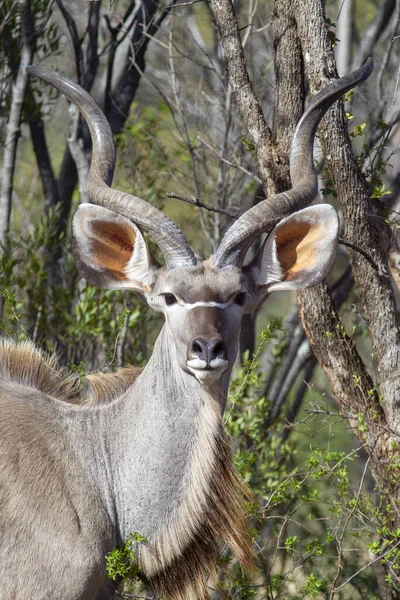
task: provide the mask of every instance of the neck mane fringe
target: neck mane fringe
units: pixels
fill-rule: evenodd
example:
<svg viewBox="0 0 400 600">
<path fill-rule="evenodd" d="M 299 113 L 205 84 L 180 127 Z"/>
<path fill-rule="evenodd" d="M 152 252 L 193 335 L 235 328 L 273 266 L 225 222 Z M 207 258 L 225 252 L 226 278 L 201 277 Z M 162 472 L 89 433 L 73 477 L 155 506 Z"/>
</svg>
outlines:
<svg viewBox="0 0 400 600">
<path fill-rule="evenodd" d="M 50 396 L 66 402 L 85 405 L 89 404 L 109 401 L 123 394 L 132 384 L 143 369 L 135 367 L 125 367 L 114 373 L 102 373 L 98 372 L 86 375 L 83 379 L 79 375 L 60 365 L 59 359 L 56 354 L 50 355 L 40 350 L 31 341 L 16 343 L 12 340 L 0 337 L 0 378 L 25 386 L 33 388 Z"/>
<path fill-rule="evenodd" d="M 225 432 L 222 422 L 219 403 L 208 396 L 208 401 L 203 405 L 189 462 L 189 469 L 185 483 L 186 496 L 173 521 L 165 525 L 154 544 L 139 544 L 139 560 L 151 586 L 160 596 L 169 600 L 208 600 L 210 596 L 208 580 L 216 583 L 216 563 L 224 543 L 228 545 L 233 554 L 246 571 L 251 572 L 254 568 L 254 551 L 250 542 L 247 530 L 248 510 L 245 499 L 251 497 L 250 491 L 238 475 L 233 464 L 230 441 Z"/>
</svg>

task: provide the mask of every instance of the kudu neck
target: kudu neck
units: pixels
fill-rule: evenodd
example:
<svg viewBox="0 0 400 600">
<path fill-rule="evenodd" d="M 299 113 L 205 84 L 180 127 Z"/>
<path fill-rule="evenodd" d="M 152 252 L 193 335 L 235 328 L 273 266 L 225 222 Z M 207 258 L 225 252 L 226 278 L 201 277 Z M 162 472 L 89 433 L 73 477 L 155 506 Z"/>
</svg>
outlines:
<svg viewBox="0 0 400 600">
<path fill-rule="evenodd" d="M 191 473 L 198 468 L 199 455 L 198 444 L 203 454 L 212 446 L 212 435 L 220 426 L 222 406 L 225 401 L 229 374 L 207 390 L 194 377 L 184 372 L 178 365 L 164 326 L 154 346 L 153 354 L 143 372 L 123 396 L 107 404 L 67 412 L 65 421 L 71 441 L 93 485 L 97 490 L 109 515 L 117 543 L 124 542 L 134 530 L 152 541 L 157 540 L 166 524 L 175 522 L 187 500 L 188 489 L 194 490 L 190 483 Z M 204 430 L 211 439 L 204 444 Z"/>
</svg>

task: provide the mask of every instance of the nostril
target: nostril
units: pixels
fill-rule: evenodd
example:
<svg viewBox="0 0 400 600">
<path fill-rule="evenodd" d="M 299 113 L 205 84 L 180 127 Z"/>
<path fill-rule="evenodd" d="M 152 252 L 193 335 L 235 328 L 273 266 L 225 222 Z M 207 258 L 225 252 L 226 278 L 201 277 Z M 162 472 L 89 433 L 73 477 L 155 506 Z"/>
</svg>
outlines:
<svg viewBox="0 0 400 600">
<path fill-rule="evenodd" d="M 222 339 L 215 339 L 211 341 L 210 341 L 208 345 L 209 355 L 209 360 L 211 361 L 217 358 L 226 359 L 227 354 L 226 350 L 226 346 Z"/>
<path fill-rule="evenodd" d="M 208 352 L 207 343 L 204 339 L 200 338 L 195 338 L 197 339 L 194 339 L 191 346 L 193 355 L 202 360 L 206 361 L 209 359 L 207 358 Z"/>
<path fill-rule="evenodd" d="M 203 350 L 202 346 L 200 344 L 197 340 L 195 340 L 192 345 L 192 349 L 193 353 L 199 356 L 202 354 Z"/>
<path fill-rule="evenodd" d="M 195 338 L 190 345 L 191 350 L 190 353 L 191 358 L 196 358 L 205 362 L 206 368 L 210 368 L 210 363 L 217 358 L 223 359 L 227 359 L 227 351 L 225 343 L 222 339 L 218 338 L 208 341 L 202 338 Z"/>
<path fill-rule="evenodd" d="M 217 342 L 213 349 L 212 354 L 216 357 L 222 357 L 225 353 L 225 348 L 223 343 L 221 339 L 220 341 Z"/>
</svg>

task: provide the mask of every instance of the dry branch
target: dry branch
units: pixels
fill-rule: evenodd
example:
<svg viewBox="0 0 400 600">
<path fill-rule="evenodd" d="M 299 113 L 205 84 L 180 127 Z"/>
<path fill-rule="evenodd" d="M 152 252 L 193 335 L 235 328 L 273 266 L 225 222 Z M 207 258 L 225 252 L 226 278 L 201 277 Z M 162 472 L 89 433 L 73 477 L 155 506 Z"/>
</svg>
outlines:
<svg viewBox="0 0 400 600">
<path fill-rule="evenodd" d="M 203 203 L 199 199 L 195 198 L 189 198 L 181 196 L 171 192 L 167 193 L 167 197 L 180 200 L 191 204 L 201 208 L 207 209 L 208 211 L 220 213 L 230 217 L 236 219 L 238 216 L 237 212 L 226 209 L 219 208 L 214 206 Z"/>
<path fill-rule="evenodd" d="M 276 164 L 271 158 L 271 154 L 274 148 L 272 134 L 267 124 L 262 110 L 254 91 L 247 69 L 237 20 L 232 2 L 228 0 L 211 0 L 211 7 L 213 15 L 219 34 L 224 53 L 229 81 L 235 98 L 246 125 L 248 131 L 255 145 L 259 167 L 259 175 L 265 186 L 266 193 L 275 192 L 275 181 L 271 172 L 271 165 Z"/>
<path fill-rule="evenodd" d="M 6 244 L 9 227 L 11 211 L 12 195 L 17 145 L 19 137 L 25 97 L 28 83 L 28 75 L 25 68 L 32 62 L 35 46 L 35 30 L 29 0 L 19 0 L 19 8 L 21 16 L 21 24 L 23 39 L 20 62 L 17 76 L 15 82 L 12 87 L 12 95 L 10 115 L 7 127 L 5 146 L 3 161 L 2 176 L 0 192 L 0 244 L 5 246 Z"/>
</svg>

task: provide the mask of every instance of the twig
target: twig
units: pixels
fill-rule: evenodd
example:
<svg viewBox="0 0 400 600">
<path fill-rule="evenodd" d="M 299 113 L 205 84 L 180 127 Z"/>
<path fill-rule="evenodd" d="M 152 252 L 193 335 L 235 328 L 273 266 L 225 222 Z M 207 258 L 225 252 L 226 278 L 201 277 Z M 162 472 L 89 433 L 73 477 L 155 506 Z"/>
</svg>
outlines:
<svg viewBox="0 0 400 600">
<path fill-rule="evenodd" d="M 82 40 L 80 39 L 75 20 L 65 6 L 62 0 L 55 0 L 65 21 L 67 25 L 70 34 L 74 52 L 75 63 L 77 79 L 78 83 L 82 83 L 83 62 L 82 53 Z"/>
<path fill-rule="evenodd" d="M 203 0 L 192 0 L 192 1 L 180 3 L 166 7 L 166 10 L 169 10 L 173 8 L 184 6 L 191 5 L 201 2 L 205 1 Z"/>
<path fill-rule="evenodd" d="M 389 547 L 385 552 L 377 556 L 362 567 L 351 576 L 343 583 L 338 587 L 334 589 L 335 594 L 342 589 L 353 579 L 363 571 L 372 565 L 375 561 L 381 561 L 384 557 L 395 549 L 400 545 L 400 540 L 393 545 Z"/>
<path fill-rule="evenodd" d="M 350 248 L 355 251 L 363 255 L 364 257 L 371 265 L 377 272 L 381 274 L 381 270 L 369 254 L 359 246 L 358 245 L 343 239 L 344 238 L 339 238 L 339 242 L 340 244 Z"/>
<path fill-rule="evenodd" d="M 191 204 L 196 206 L 200 208 L 204 208 L 210 211 L 220 213 L 230 217 L 234 219 L 238 218 L 238 213 L 231 211 L 227 209 L 218 208 L 211 205 L 205 204 L 195 197 L 191 198 L 184 197 L 171 192 L 167 192 L 167 197 L 177 199 Z"/>
<path fill-rule="evenodd" d="M 336 585 L 339 579 L 341 572 L 343 568 L 343 539 L 347 529 L 349 523 L 358 505 L 367 470 L 372 457 L 372 453 L 374 450 L 373 448 L 370 455 L 369 455 L 364 467 L 363 473 L 360 481 L 359 486 L 354 503 L 345 520 L 340 537 L 337 541 L 338 558 L 338 562 L 337 569 L 334 580 L 331 587 L 331 593 L 328 600 L 334 600 L 334 596 L 336 591 Z M 376 446 L 377 439 L 375 443 Z"/>
<path fill-rule="evenodd" d="M 4 30 L 9 23 L 12 19 L 16 10 L 18 5 L 16 1 L 15 3 L 13 3 L 8 12 L 3 19 L 1 24 L 0 27 L 0 38 L 3 34 Z"/>
<path fill-rule="evenodd" d="M 235 164 L 231 162 L 226 159 L 216 150 L 202 138 L 199 136 L 196 138 L 201 142 L 219 158 L 223 162 L 229 166 L 236 169 L 240 170 L 257 182 L 262 183 L 261 179 L 256 175 L 245 168 L 240 164 Z"/>
</svg>

